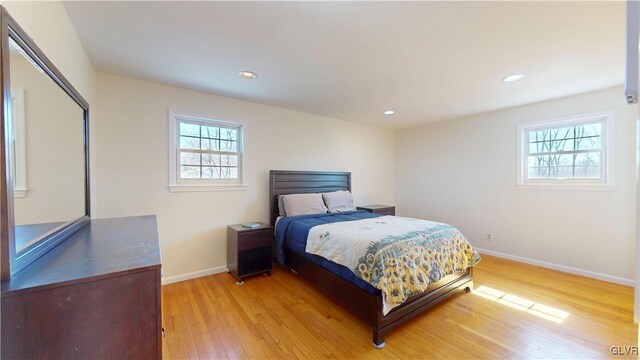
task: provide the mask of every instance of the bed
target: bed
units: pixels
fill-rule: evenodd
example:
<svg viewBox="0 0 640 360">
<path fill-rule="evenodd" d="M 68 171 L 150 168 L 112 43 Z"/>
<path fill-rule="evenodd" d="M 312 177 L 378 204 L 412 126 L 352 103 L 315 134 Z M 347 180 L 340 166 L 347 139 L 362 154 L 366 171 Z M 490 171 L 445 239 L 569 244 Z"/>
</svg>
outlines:
<svg viewBox="0 0 640 360">
<path fill-rule="evenodd" d="M 297 239 L 280 239 L 280 247 L 276 246 L 276 252 L 280 251 L 284 265 L 300 276 L 310 281 L 317 289 L 371 327 L 373 334 L 373 345 L 378 348 L 384 348 L 386 334 L 392 329 L 434 305 L 460 291 L 470 291 L 473 287 L 473 267 L 446 276 L 436 282 L 429 284 L 425 291 L 409 298 L 402 304 L 385 313 L 385 307 L 382 292 L 356 276 L 348 269 L 316 255 L 308 254 L 304 250 L 301 238 L 299 235 Z M 270 175 L 270 224 L 275 225 L 279 215 L 278 195 L 331 192 L 341 190 L 351 191 L 351 172 L 289 171 L 271 170 Z M 333 215 L 327 214 L 327 218 L 333 220 L 340 217 L 339 221 L 346 221 L 375 218 L 379 215 L 358 211 L 349 213 Z M 314 217 L 313 221 L 325 221 Z"/>
</svg>

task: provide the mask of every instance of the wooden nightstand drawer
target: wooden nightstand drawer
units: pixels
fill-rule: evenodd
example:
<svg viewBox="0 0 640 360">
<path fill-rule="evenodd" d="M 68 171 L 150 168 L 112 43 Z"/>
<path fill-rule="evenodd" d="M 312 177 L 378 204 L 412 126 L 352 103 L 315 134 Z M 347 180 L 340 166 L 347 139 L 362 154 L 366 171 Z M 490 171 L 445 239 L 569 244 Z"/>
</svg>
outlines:
<svg viewBox="0 0 640 360">
<path fill-rule="evenodd" d="M 274 235 L 274 227 L 267 224 L 259 223 L 258 227 L 252 228 L 243 227 L 242 224 L 230 225 L 227 228 L 227 266 L 229 271 L 237 280 L 237 284 L 242 284 L 244 277 L 257 274 L 262 274 L 266 273 L 271 275 Z"/>
<path fill-rule="evenodd" d="M 395 216 L 395 206 L 381 205 L 368 205 L 366 206 L 359 206 L 358 205 L 357 210 L 364 210 L 373 213 L 383 215 L 390 215 Z"/>
<path fill-rule="evenodd" d="M 244 250 L 257 248 L 262 247 L 271 247 L 273 244 L 273 235 L 272 230 L 265 230 L 263 231 L 254 231 L 250 232 L 240 233 L 238 237 L 238 250 Z"/>
</svg>

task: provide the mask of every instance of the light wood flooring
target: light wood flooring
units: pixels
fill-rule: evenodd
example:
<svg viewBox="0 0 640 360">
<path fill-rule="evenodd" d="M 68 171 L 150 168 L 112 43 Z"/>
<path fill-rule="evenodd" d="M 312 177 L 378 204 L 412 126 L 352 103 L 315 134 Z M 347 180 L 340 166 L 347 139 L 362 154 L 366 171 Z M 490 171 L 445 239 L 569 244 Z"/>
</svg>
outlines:
<svg viewBox="0 0 640 360">
<path fill-rule="evenodd" d="M 318 292 L 307 282 L 282 267 L 276 267 L 272 277 L 258 276 L 246 279 L 244 285 L 238 286 L 232 276 L 224 273 L 163 286 L 163 321 L 167 333 L 163 341 L 164 359 L 244 358 L 255 359 L 269 358 L 304 359 L 335 358 L 453 358 L 457 359 L 478 358 L 615 358 L 610 352 L 611 346 L 637 346 L 637 328 L 633 322 L 633 288 L 484 255 L 474 272 L 475 292 L 469 293 L 461 292 L 387 334 L 385 350 L 377 350 L 372 347 L 371 329 Z"/>
</svg>

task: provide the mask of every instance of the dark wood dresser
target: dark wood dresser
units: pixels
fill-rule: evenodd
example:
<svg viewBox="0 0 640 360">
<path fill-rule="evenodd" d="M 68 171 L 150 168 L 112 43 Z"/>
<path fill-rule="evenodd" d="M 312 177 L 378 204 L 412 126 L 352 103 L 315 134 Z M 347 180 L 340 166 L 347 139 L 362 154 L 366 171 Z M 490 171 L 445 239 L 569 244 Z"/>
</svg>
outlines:
<svg viewBox="0 0 640 360">
<path fill-rule="evenodd" d="M 162 359 L 161 323 L 161 260 L 155 215 L 95 220 L 10 279 L 3 281 L 1 287 L 1 358 L 6 359 Z"/>
</svg>

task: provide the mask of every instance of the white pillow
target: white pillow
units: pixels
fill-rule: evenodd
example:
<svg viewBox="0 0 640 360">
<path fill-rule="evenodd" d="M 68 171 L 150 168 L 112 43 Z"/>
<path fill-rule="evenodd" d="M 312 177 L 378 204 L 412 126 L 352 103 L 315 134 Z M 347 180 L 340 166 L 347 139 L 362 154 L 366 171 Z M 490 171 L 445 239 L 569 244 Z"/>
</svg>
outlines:
<svg viewBox="0 0 640 360">
<path fill-rule="evenodd" d="M 328 208 L 328 211 L 331 213 L 343 212 L 348 211 L 356 211 L 352 195 L 349 191 L 335 191 L 337 192 L 323 193 L 322 195 L 324 202 Z"/>
<path fill-rule="evenodd" d="M 286 216 L 294 216 L 312 214 L 321 214 L 327 212 L 327 208 L 323 202 L 321 194 L 317 193 L 312 194 L 299 194 L 283 195 L 283 203 Z"/>
</svg>

